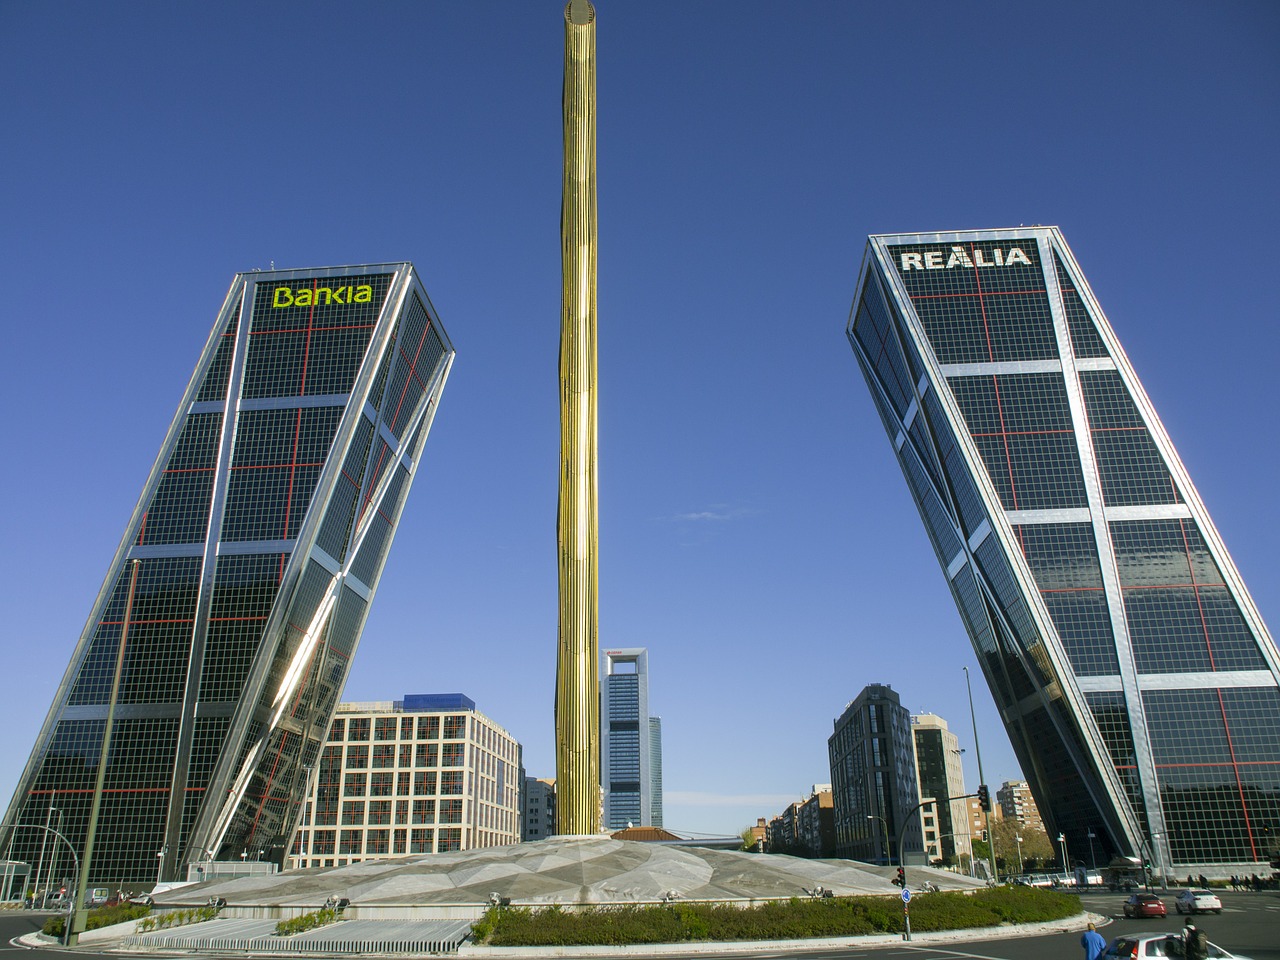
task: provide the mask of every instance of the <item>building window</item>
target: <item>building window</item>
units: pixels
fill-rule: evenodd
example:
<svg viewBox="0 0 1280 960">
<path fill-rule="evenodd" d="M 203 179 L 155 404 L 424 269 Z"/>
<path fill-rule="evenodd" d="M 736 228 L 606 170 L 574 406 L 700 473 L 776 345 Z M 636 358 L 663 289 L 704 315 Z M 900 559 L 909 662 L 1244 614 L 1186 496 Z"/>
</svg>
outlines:
<svg viewBox="0 0 1280 960">
<path fill-rule="evenodd" d="M 445 718 L 444 727 L 444 739 L 448 740 L 465 738 L 466 734 L 466 715 L 461 716 L 449 716 Z"/>
<path fill-rule="evenodd" d="M 460 767 L 465 765 L 465 757 L 466 743 L 445 743 L 443 746 L 443 753 L 441 766 L 448 767 Z"/>
<path fill-rule="evenodd" d="M 369 750 L 367 746 L 352 746 L 347 748 L 347 752 L 346 765 L 348 769 L 362 769 L 368 767 Z"/>
<path fill-rule="evenodd" d="M 413 824 L 427 824 L 434 823 L 435 819 L 435 800 L 414 800 L 412 810 Z"/>
<path fill-rule="evenodd" d="M 313 855 L 333 855 L 335 847 L 335 830 L 316 830 L 313 835 L 312 852 Z"/>
<path fill-rule="evenodd" d="M 428 717 L 419 717 L 417 723 L 417 740 L 438 740 L 440 731 L 440 719 L 437 715 Z"/>
<path fill-rule="evenodd" d="M 396 739 L 397 725 L 397 719 L 394 717 L 381 717 L 376 719 L 374 736 L 376 741 L 387 741 Z"/>
<path fill-rule="evenodd" d="M 367 775 L 360 773 L 349 773 L 345 775 L 344 784 L 344 793 L 348 796 L 364 796 L 366 793 L 367 779 Z"/>
<path fill-rule="evenodd" d="M 370 719 L 366 717 L 353 718 L 349 721 L 348 728 L 348 741 L 368 741 L 370 733 Z"/>
<path fill-rule="evenodd" d="M 442 771 L 440 775 L 440 786 L 439 793 L 442 795 L 459 795 L 463 794 L 464 780 L 465 775 L 463 771 Z"/>
<path fill-rule="evenodd" d="M 371 801 L 369 805 L 368 814 L 368 824 L 375 825 L 389 824 L 391 816 L 391 801 Z"/>
<path fill-rule="evenodd" d="M 328 741 L 342 741 L 345 737 L 345 719 L 334 719 L 331 724 L 328 737 Z"/>
<path fill-rule="evenodd" d="M 434 795 L 436 792 L 436 772 L 419 772 L 414 774 L 413 791 L 414 795 Z"/>
<path fill-rule="evenodd" d="M 343 854 L 358 854 L 362 852 L 362 846 L 363 830 L 344 830 L 340 830 L 339 846 L 338 853 Z"/>
<path fill-rule="evenodd" d="M 400 723 L 400 739 L 405 740 L 409 740 L 413 739 L 414 729 L 414 717 L 402 717 Z"/>
<path fill-rule="evenodd" d="M 342 805 L 342 824 L 353 826 L 360 826 L 364 824 L 365 814 L 365 801 L 344 801 Z"/>
<path fill-rule="evenodd" d="M 415 760 L 414 766 L 418 767 L 435 767 L 439 765 L 438 760 L 438 745 L 434 743 L 428 744 L 419 744 L 416 747 Z"/>
<path fill-rule="evenodd" d="M 369 830 L 367 836 L 365 854 L 387 854 L 389 851 L 389 838 L 390 831 L 385 829 Z"/>
<path fill-rule="evenodd" d="M 393 792 L 394 773 L 373 773 L 370 778 L 370 796 L 391 796 Z"/>
<path fill-rule="evenodd" d="M 463 801 L 460 799 L 452 799 L 450 800 L 441 800 L 439 807 L 439 823 L 462 823 L 462 811 Z"/>
<path fill-rule="evenodd" d="M 374 746 L 373 753 L 373 764 L 374 768 L 391 768 L 395 766 L 396 750 L 396 745 L 393 743 L 381 743 Z"/>
<path fill-rule="evenodd" d="M 410 853 L 431 853 L 433 845 L 433 834 L 435 832 L 431 829 L 412 829 L 410 835 Z"/>
</svg>

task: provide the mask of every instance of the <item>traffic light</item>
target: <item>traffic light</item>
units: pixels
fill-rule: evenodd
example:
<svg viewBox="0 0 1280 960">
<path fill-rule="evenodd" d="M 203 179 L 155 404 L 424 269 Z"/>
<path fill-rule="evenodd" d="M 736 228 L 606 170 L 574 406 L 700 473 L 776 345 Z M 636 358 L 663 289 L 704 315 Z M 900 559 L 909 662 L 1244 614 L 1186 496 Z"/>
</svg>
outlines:
<svg viewBox="0 0 1280 960">
<path fill-rule="evenodd" d="M 892 882 L 901 887 L 905 886 L 905 872 L 903 867 L 899 866 L 897 869 L 896 875 Z"/>
<path fill-rule="evenodd" d="M 984 812 L 990 812 L 991 806 L 989 790 L 987 784 L 980 784 L 977 791 L 979 803 Z"/>
</svg>

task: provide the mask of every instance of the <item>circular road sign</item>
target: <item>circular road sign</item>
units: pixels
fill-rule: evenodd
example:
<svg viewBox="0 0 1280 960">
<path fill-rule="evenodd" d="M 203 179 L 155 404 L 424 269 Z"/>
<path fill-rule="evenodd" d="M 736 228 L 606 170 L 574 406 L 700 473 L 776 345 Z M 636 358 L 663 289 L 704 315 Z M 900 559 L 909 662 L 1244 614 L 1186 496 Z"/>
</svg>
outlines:
<svg viewBox="0 0 1280 960">
<path fill-rule="evenodd" d="M 909 903 L 912 895 L 910 890 L 904 887 L 901 892 L 901 898 L 904 903 L 905 904 Z"/>
</svg>

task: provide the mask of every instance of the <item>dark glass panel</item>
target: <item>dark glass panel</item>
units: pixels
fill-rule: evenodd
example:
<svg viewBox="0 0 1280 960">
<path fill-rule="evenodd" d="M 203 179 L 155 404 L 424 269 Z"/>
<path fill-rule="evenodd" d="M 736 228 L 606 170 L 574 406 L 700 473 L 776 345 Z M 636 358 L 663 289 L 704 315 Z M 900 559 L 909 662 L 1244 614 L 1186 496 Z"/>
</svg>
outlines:
<svg viewBox="0 0 1280 960">
<path fill-rule="evenodd" d="M 1110 356 L 1107 349 L 1080 295 L 1061 261 L 1055 251 L 1054 262 L 1074 353 L 1077 358 L 1098 358 Z"/>
</svg>

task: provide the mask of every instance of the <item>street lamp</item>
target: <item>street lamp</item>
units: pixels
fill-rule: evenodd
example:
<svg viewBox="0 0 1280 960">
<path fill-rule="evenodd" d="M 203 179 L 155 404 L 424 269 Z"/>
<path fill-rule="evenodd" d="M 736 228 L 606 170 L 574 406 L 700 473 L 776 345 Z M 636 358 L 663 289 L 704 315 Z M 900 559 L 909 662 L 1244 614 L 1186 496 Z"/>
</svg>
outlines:
<svg viewBox="0 0 1280 960">
<path fill-rule="evenodd" d="M 884 832 L 883 835 L 886 860 L 889 865 L 893 864 L 889 848 L 889 832 L 886 819 L 878 815 L 867 815 L 867 820 L 878 820 L 882 824 Z"/>
<path fill-rule="evenodd" d="M 1064 871 L 1064 880 L 1069 881 L 1069 863 L 1067 857 L 1067 850 L 1065 834 L 1060 832 L 1058 840 L 1062 848 L 1062 859 Z"/>
<path fill-rule="evenodd" d="M 1094 852 L 1094 840 L 1096 835 L 1091 826 L 1086 833 L 1089 841 L 1090 853 L 1090 866 L 1091 870 L 1096 870 L 1096 860 Z"/>
<path fill-rule="evenodd" d="M 965 674 L 975 742 L 975 750 L 980 784 L 986 783 L 983 773 L 977 726 L 968 667 L 966 664 L 963 668 Z M 992 879 L 998 883 L 999 877 L 995 856 L 994 836 L 991 831 L 988 812 L 983 808 L 983 825 L 990 839 L 990 844 Z"/>
<path fill-rule="evenodd" d="M 156 884 L 158 887 L 162 880 L 163 860 L 167 846 L 156 853 L 157 861 L 157 877 Z"/>
<path fill-rule="evenodd" d="M 1018 869 L 1019 873 L 1025 873 L 1025 863 L 1022 857 L 1021 850 L 1021 843 L 1023 838 L 1015 833 L 1015 840 L 1017 845 L 1018 861 Z"/>
</svg>

